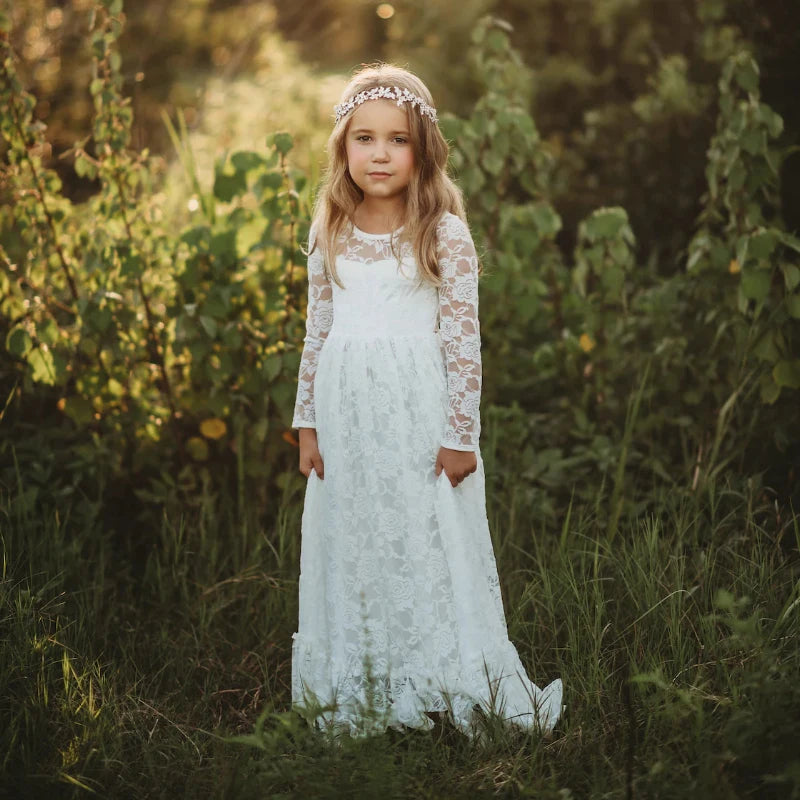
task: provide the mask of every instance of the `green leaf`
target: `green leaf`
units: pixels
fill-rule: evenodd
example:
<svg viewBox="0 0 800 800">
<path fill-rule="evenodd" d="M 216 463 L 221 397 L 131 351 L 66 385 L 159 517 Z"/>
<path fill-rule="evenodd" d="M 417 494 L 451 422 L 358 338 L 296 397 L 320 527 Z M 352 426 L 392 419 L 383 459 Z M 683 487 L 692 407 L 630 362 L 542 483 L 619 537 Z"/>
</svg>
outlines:
<svg viewBox="0 0 800 800">
<path fill-rule="evenodd" d="M 783 360 L 777 363 L 773 369 L 772 374 L 776 384 L 780 387 L 787 387 L 795 389 L 800 388 L 800 359 L 793 359 L 791 360 Z"/>
<path fill-rule="evenodd" d="M 209 338 L 216 338 L 217 332 L 217 323 L 212 317 L 205 315 L 199 315 L 199 321 Z"/>
<path fill-rule="evenodd" d="M 142 273 L 144 266 L 141 256 L 126 249 L 125 253 L 120 252 L 121 260 L 120 276 L 124 277 L 135 277 Z"/>
<path fill-rule="evenodd" d="M 268 137 L 268 145 L 273 145 L 280 154 L 285 155 L 289 153 L 293 146 L 293 138 L 288 132 L 277 132 Z"/>
<path fill-rule="evenodd" d="M 460 180 L 463 190 L 468 196 L 477 195 L 481 190 L 485 183 L 485 177 L 482 170 L 474 166 L 470 166 L 461 173 Z"/>
<path fill-rule="evenodd" d="M 209 244 L 209 250 L 218 260 L 226 264 L 235 261 L 237 257 L 237 246 L 236 242 L 237 234 L 236 229 L 230 229 L 219 232 L 213 235 Z"/>
<path fill-rule="evenodd" d="M 621 207 L 599 208 L 591 214 L 581 225 L 587 238 L 593 242 L 599 239 L 607 239 L 619 235 L 624 226 L 628 224 L 627 212 Z"/>
<path fill-rule="evenodd" d="M 259 195 L 264 194 L 266 190 L 276 191 L 282 187 L 284 180 L 283 176 L 278 172 L 270 172 L 261 174 L 254 185 L 254 191 Z"/>
<path fill-rule="evenodd" d="M 38 348 L 31 351 L 28 355 L 27 359 L 32 371 L 33 381 L 53 386 L 56 382 L 56 373 L 52 351 L 48 349 Z"/>
<path fill-rule="evenodd" d="M 31 350 L 33 343 L 29 334 L 23 328 L 17 327 L 8 332 L 6 339 L 6 348 L 10 354 L 16 357 L 22 358 Z"/>
<path fill-rule="evenodd" d="M 234 153 L 231 157 L 231 162 L 237 171 L 246 172 L 256 168 L 265 164 L 265 158 L 260 154 L 253 151 L 241 151 Z"/>
<path fill-rule="evenodd" d="M 710 253 L 712 268 L 719 271 L 728 269 L 732 256 L 731 249 L 718 239 L 714 239 L 711 244 Z"/>
<path fill-rule="evenodd" d="M 210 351 L 210 345 L 207 341 L 195 340 L 190 343 L 188 347 L 192 357 L 193 362 L 200 365 L 206 358 Z"/>
<path fill-rule="evenodd" d="M 230 302 L 227 294 L 217 287 L 214 287 L 202 305 L 202 309 L 206 315 L 218 319 L 224 319 L 227 315 L 230 306 Z"/>
<path fill-rule="evenodd" d="M 760 103 L 757 110 L 756 115 L 757 119 L 765 125 L 771 138 L 776 138 L 782 133 L 784 125 L 783 118 L 766 104 Z"/>
<path fill-rule="evenodd" d="M 783 264 L 782 269 L 785 281 L 786 289 L 791 292 L 800 284 L 800 268 L 793 264 Z"/>
<path fill-rule="evenodd" d="M 748 251 L 750 256 L 756 259 L 767 259 L 774 251 L 778 241 L 776 233 L 770 230 L 762 230 L 750 236 Z M 740 258 L 740 261 L 745 261 Z"/>
<path fill-rule="evenodd" d="M 498 153 L 493 150 L 487 150 L 481 157 L 481 165 L 490 175 L 499 176 L 502 171 L 505 164 L 505 161 L 501 154 Z"/>
<path fill-rule="evenodd" d="M 206 461 L 209 457 L 209 446 L 205 439 L 195 436 L 188 439 L 186 443 L 186 450 L 191 457 L 196 461 Z"/>
<path fill-rule="evenodd" d="M 222 335 L 222 340 L 225 345 L 230 348 L 237 349 L 241 347 L 243 338 L 238 326 L 234 323 L 229 323 Z"/>
<path fill-rule="evenodd" d="M 279 381 L 270 388 L 270 397 L 274 404 L 280 416 L 283 423 L 288 426 L 292 426 L 291 425 L 296 389 L 289 381 Z"/>
<path fill-rule="evenodd" d="M 283 363 L 280 354 L 272 354 L 265 359 L 263 365 L 263 371 L 268 380 L 272 381 L 280 374 Z"/>
<path fill-rule="evenodd" d="M 624 281 L 624 271 L 618 266 L 613 266 L 602 271 L 601 282 L 605 290 L 608 300 L 613 301 L 618 300 L 621 294 Z"/>
<path fill-rule="evenodd" d="M 268 228 L 270 222 L 266 217 L 258 216 L 240 227 L 236 233 L 236 250 L 238 258 L 243 258 L 249 254 L 256 245 L 261 243 Z"/>
<path fill-rule="evenodd" d="M 741 161 L 737 160 L 731 167 L 727 173 L 728 187 L 734 191 L 738 191 L 743 187 L 747 176 L 747 171 Z"/>
<path fill-rule="evenodd" d="M 83 318 L 87 327 L 91 330 L 99 333 L 103 333 L 107 331 L 112 321 L 112 314 L 110 310 L 105 307 L 100 308 L 96 306 L 89 306 L 86 311 Z"/>
<path fill-rule="evenodd" d="M 783 244 L 800 253 L 800 239 L 786 232 L 778 232 L 778 237 Z"/>
<path fill-rule="evenodd" d="M 561 218 L 550 203 L 542 202 L 533 205 L 532 216 L 533 220 L 541 236 L 546 237 L 552 237 L 562 228 L 562 222 Z"/>
<path fill-rule="evenodd" d="M 238 170 L 232 173 L 228 173 L 220 171 L 216 173 L 213 191 L 215 197 L 223 202 L 230 202 L 235 197 L 245 192 L 247 188 L 245 173 Z"/>
<path fill-rule="evenodd" d="M 800 295 L 796 294 L 786 296 L 785 301 L 787 309 L 790 316 L 795 319 L 800 319 Z"/>
<path fill-rule="evenodd" d="M 748 130 L 743 133 L 739 140 L 743 150 L 752 155 L 757 155 L 766 152 L 767 148 L 767 139 L 765 130 Z"/>
<path fill-rule="evenodd" d="M 97 167 L 86 157 L 76 157 L 74 164 L 74 168 L 77 175 L 81 177 L 86 177 L 90 179 L 95 179 L 97 172 Z"/>
<path fill-rule="evenodd" d="M 94 409 L 91 403 L 86 397 L 80 396 L 72 396 L 65 399 L 63 412 L 78 425 L 83 426 L 91 422 L 94 415 Z"/>
<path fill-rule="evenodd" d="M 780 355 L 780 351 L 776 342 L 775 333 L 773 330 L 768 330 L 757 342 L 753 348 L 753 353 L 759 360 L 768 362 L 772 364 L 776 363 L 779 359 Z"/>
<path fill-rule="evenodd" d="M 746 298 L 761 303 L 765 300 L 769 292 L 771 283 L 771 274 L 767 271 L 750 269 L 742 272 L 741 283 L 741 288 L 743 293 Z"/>
<path fill-rule="evenodd" d="M 735 76 L 737 82 L 741 88 L 750 93 L 755 93 L 758 89 L 758 76 L 757 67 L 753 59 L 748 57 L 744 62 L 737 65 Z"/>
</svg>

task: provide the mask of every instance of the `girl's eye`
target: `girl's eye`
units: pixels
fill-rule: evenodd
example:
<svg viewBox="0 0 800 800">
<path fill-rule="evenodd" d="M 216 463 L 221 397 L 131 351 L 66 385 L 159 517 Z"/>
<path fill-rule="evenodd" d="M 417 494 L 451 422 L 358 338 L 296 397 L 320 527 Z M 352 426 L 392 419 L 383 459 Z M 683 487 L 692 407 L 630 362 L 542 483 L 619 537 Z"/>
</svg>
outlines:
<svg viewBox="0 0 800 800">
<path fill-rule="evenodd" d="M 356 136 L 356 140 L 360 142 L 367 142 L 371 141 L 372 137 L 366 134 L 361 134 Z M 393 137 L 393 142 L 397 144 L 408 144 L 409 140 L 405 137 L 397 136 L 399 137 Z"/>
</svg>

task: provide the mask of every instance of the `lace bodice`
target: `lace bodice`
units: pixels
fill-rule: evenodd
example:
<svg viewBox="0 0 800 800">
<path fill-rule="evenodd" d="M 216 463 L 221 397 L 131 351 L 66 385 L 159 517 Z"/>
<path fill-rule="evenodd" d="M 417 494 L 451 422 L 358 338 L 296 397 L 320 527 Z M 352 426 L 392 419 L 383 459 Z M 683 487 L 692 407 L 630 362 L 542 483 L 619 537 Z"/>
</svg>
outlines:
<svg viewBox="0 0 800 800">
<path fill-rule="evenodd" d="M 446 362 L 448 395 L 448 419 L 441 438 L 441 446 L 462 451 L 477 451 L 480 431 L 480 397 L 482 380 L 481 345 L 478 312 L 478 261 L 472 239 L 466 224 L 458 217 L 449 213 L 444 215 L 437 228 L 439 263 L 443 283 L 437 288 L 419 280 L 411 245 L 405 242 L 398 248 L 393 234 L 369 234 L 353 228 L 350 235 L 342 240 L 337 258 L 337 270 L 346 288 L 339 287 L 325 272 L 321 249 L 313 249 L 308 258 L 308 299 L 306 333 L 299 372 L 293 427 L 316 427 L 314 380 L 321 351 L 331 331 L 362 337 L 408 335 L 426 329 L 438 332 Z M 315 242 L 313 229 L 309 241 L 310 252 Z"/>
</svg>

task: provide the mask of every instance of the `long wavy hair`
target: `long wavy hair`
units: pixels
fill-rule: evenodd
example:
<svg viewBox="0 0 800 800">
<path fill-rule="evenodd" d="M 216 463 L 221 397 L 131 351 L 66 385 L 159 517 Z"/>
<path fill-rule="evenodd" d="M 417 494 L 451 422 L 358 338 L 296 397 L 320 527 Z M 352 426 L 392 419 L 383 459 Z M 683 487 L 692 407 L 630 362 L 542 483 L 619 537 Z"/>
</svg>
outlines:
<svg viewBox="0 0 800 800">
<path fill-rule="evenodd" d="M 407 104 L 402 104 L 407 113 L 414 160 L 412 176 L 406 191 L 404 219 L 397 221 L 404 227 L 393 247 L 397 255 L 400 242 L 407 242 L 411 244 L 421 279 L 438 286 L 441 282 L 437 256 L 437 226 L 444 212 L 450 212 L 466 220 L 461 192 L 447 173 L 449 147 L 437 124 Z M 336 255 L 339 239 L 354 222 L 355 211 L 363 200 L 363 194 L 349 173 L 346 151 L 346 138 L 353 114 L 352 110 L 335 124 L 327 143 L 328 164 L 315 203 L 313 218 L 315 237 L 312 250 L 319 246 L 329 275 L 340 287 L 344 288 L 336 269 Z M 390 64 L 378 63 L 357 70 L 343 92 L 341 102 L 345 102 L 362 91 L 382 86 L 394 86 L 407 90 L 434 106 L 430 92 L 419 78 L 405 69 Z"/>
</svg>

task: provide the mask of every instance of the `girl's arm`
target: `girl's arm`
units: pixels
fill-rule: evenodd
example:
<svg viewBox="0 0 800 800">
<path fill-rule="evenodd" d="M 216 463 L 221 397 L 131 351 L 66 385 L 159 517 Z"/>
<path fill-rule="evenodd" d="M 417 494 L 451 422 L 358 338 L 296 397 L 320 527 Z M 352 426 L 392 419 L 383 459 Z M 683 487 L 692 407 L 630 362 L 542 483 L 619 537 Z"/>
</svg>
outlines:
<svg viewBox="0 0 800 800">
<path fill-rule="evenodd" d="M 308 278 L 309 282 L 306 327 L 306 332 L 299 370 L 297 393 L 292 428 L 316 428 L 314 392 L 314 381 L 320 352 L 332 325 L 333 315 L 332 288 L 328 277 L 325 272 L 321 250 L 317 248 L 311 252 L 314 242 L 314 230 L 309 235 L 309 255 L 307 263 Z"/>
<path fill-rule="evenodd" d="M 446 355 L 449 404 L 448 418 L 441 442 L 443 448 L 461 451 L 477 451 L 480 432 L 480 398 L 482 381 L 481 345 L 478 312 L 478 259 L 468 227 L 458 216 L 445 214 L 438 228 L 438 249 L 442 283 L 439 288 L 440 333 Z"/>
</svg>

